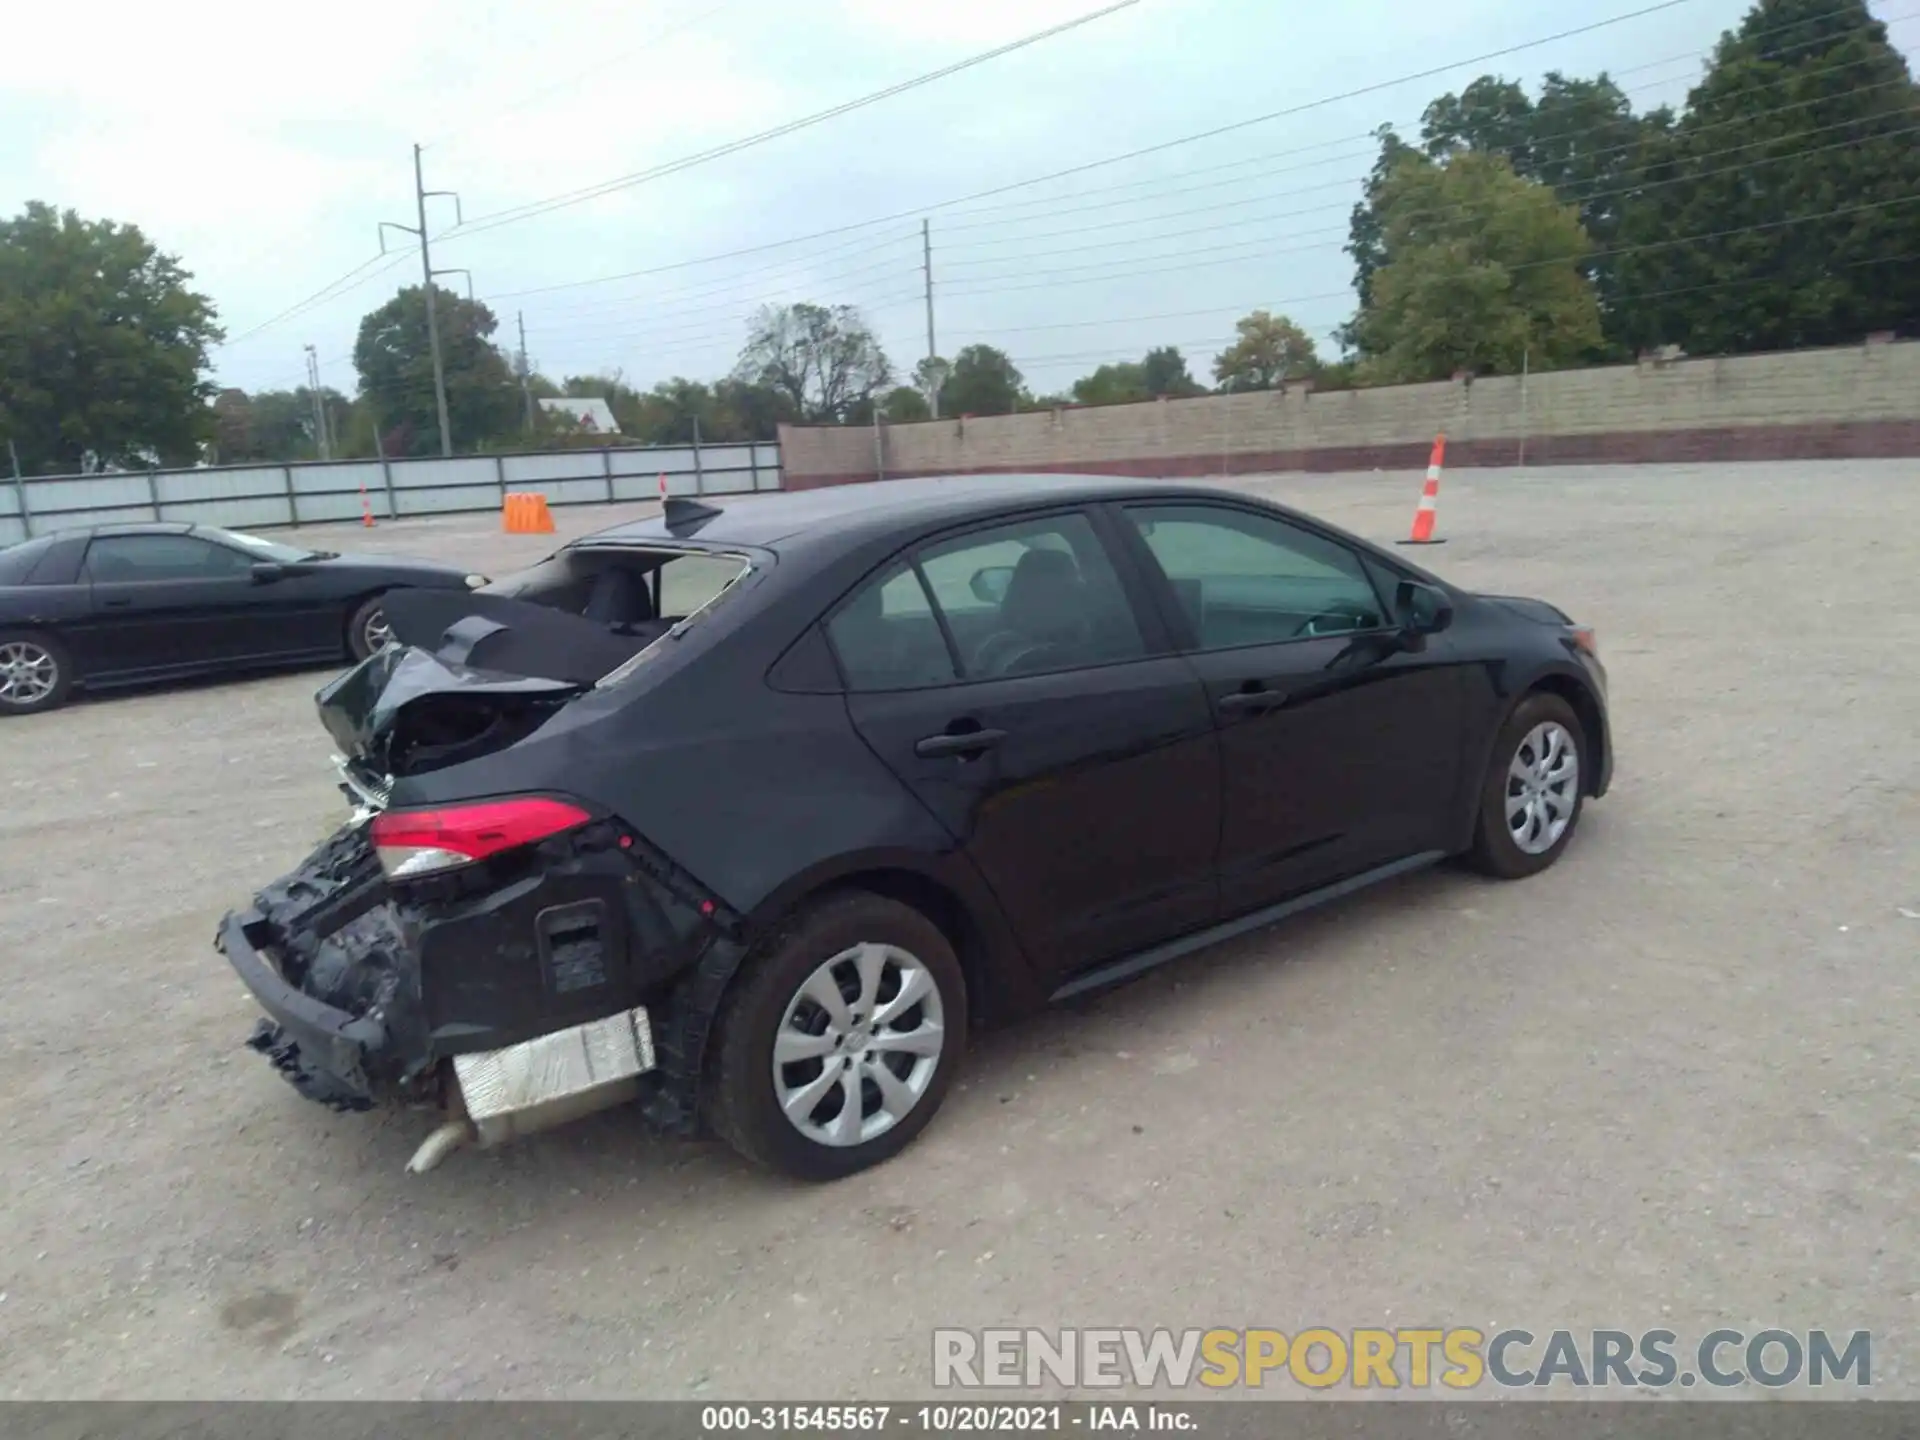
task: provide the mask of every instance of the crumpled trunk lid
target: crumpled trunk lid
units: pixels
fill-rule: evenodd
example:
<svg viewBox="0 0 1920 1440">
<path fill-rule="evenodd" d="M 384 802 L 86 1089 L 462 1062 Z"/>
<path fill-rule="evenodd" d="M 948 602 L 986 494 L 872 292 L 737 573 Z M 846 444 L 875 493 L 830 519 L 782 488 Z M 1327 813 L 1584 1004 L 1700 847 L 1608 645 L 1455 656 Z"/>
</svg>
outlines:
<svg viewBox="0 0 1920 1440">
<path fill-rule="evenodd" d="M 540 727 L 553 713 L 643 648 L 651 636 L 622 635 L 583 617 L 507 597 L 399 590 L 386 596 L 386 612 L 396 641 L 322 688 L 315 697 L 321 721 L 345 757 L 364 772 L 387 777 L 424 773 L 510 747 Z"/>
</svg>

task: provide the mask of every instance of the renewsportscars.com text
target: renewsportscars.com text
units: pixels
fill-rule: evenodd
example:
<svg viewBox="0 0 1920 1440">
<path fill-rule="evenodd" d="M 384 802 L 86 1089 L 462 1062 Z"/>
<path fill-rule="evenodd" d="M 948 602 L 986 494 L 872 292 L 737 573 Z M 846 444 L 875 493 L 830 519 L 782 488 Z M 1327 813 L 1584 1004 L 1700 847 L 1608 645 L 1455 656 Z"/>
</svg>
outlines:
<svg viewBox="0 0 1920 1440">
<path fill-rule="evenodd" d="M 1469 1327 L 1332 1329 L 1316 1327 L 1290 1334 L 1272 1329 L 1032 1329 L 936 1330 L 933 1345 L 933 1383 L 939 1388 L 1103 1387 L 1231 1389 L 1294 1385 L 1317 1391 L 1341 1386 L 1362 1389 L 1591 1388 L 1870 1386 L 1872 1335 L 1865 1331 L 1715 1330 L 1691 1342 L 1668 1330 L 1485 1330 Z"/>
</svg>

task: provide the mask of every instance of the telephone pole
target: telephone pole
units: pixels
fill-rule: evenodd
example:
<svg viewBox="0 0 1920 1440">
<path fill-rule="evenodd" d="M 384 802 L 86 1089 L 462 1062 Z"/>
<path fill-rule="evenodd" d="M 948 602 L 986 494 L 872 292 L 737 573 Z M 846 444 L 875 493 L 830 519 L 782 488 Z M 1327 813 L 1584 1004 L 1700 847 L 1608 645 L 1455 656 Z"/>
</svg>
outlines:
<svg viewBox="0 0 1920 1440">
<path fill-rule="evenodd" d="M 331 439 L 329 423 L 321 388 L 319 367 L 315 347 L 308 343 L 304 348 L 313 416 L 313 428 L 314 440 L 319 458 L 324 461 L 331 459 Z"/>
<path fill-rule="evenodd" d="M 927 353 L 932 393 L 928 397 L 932 415 L 937 419 L 939 414 L 939 378 L 932 373 L 934 361 L 937 355 L 936 348 L 930 237 L 930 220 L 923 218 L 922 227 L 923 249 L 923 268 L 927 337 Z"/>
<path fill-rule="evenodd" d="M 435 396 L 442 455 L 451 458 L 453 451 L 442 348 L 438 331 L 434 280 L 438 275 L 461 272 L 433 269 L 426 220 L 425 200 L 431 197 L 447 197 L 454 201 L 457 225 L 463 222 L 459 198 L 454 191 L 426 190 L 424 183 L 421 144 L 413 145 L 417 227 L 380 221 L 381 252 L 386 253 L 385 230 L 391 228 L 414 235 L 417 239 L 421 258 L 427 323 L 435 388 Z"/>
<path fill-rule="evenodd" d="M 518 335 L 518 369 L 525 410 L 525 428 L 531 434 L 536 428 L 534 403 L 530 387 L 530 370 L 527 352 L 523 312 L 516 312 L 516 323 Z"/>
</svg>

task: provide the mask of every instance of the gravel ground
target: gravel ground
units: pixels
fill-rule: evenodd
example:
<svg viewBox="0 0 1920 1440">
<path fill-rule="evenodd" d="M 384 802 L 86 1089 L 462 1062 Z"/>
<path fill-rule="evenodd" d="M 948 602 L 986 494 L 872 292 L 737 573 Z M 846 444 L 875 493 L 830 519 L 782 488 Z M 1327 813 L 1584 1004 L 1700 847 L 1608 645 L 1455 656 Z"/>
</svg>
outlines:
<svg viewBox="0 0 1920 1440">
<path fill-rule="evenodd" d="M 255 1011 L 209 940 L 221 911 L 294 862 L 341 817 L 306 674 L 134 694 L 0 725 L 0 1153 L 0 1395 L 11 1397 L 904 1397 L 929 1393 L 934 1326 L 1479 1326 L 1872 1329 L 1876 1394 L 1920 1397 L 1916 955 L 1920 955 L 1920 625 L 1920 463 L 1449 473 L 1431 565 L 1468 586 L 1543 595 L 1596 624 L 1613 681 L 1618 777 L 1560 867 L 1505 887 L 1445 869 L 1405 880 L 983 1040 L 940 1120 L 896 1163 L 827 1189 L 751 1173 L 719 1145 L 658 1141 L 620 1112 L 411 1179 L 401 1173 L 425 1120 L 332 1115 L 302 1101 L 242 1044 Z M 1240 481 L 1381 539 L 1405 534 L 1419 478 L 1373 474 Z M 413 551 L 497 571 L 545 553 L 545 537 L 504 537 L 483 517 L 323 533 L 330 544 Z M 598 527 L 611 512 L 563 510 L 563 533 Z"/>
</svg>

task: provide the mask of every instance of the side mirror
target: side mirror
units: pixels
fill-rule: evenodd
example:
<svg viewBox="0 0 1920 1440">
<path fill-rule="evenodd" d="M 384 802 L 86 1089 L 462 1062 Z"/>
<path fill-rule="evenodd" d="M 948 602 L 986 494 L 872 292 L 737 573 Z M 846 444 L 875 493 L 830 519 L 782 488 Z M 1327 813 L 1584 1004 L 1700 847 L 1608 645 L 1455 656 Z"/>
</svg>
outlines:
<svg viewBox="0 0 1920 1440">
<path fill-rule="evenodd" d="M 975 597 L 988 604 L 999 604 L 1004 598 L 1011 584 L 1014 574 L 1014 568 L 1010 566 L 985 567 L 974 573 L 969 588 Z"/>
<path fill-rule="evenodd" d="M 251 574 L 253 581 L 260 584 L 272 583 L 281 580 L 286 574 L 285 567 L 275 562 L 257 562 L 252 565 Z"/>
<path fill-rule="evenodd" d="M 1432 586 L 1414 581 L 1402 581 L 1396 589 L 1396 617 L 1404 632 L 1411 637 L 1423 637 L 1443 632 L 1450 627 L 1454 617 L 1453 606 L 1445 593 Z"/>
</svg>

